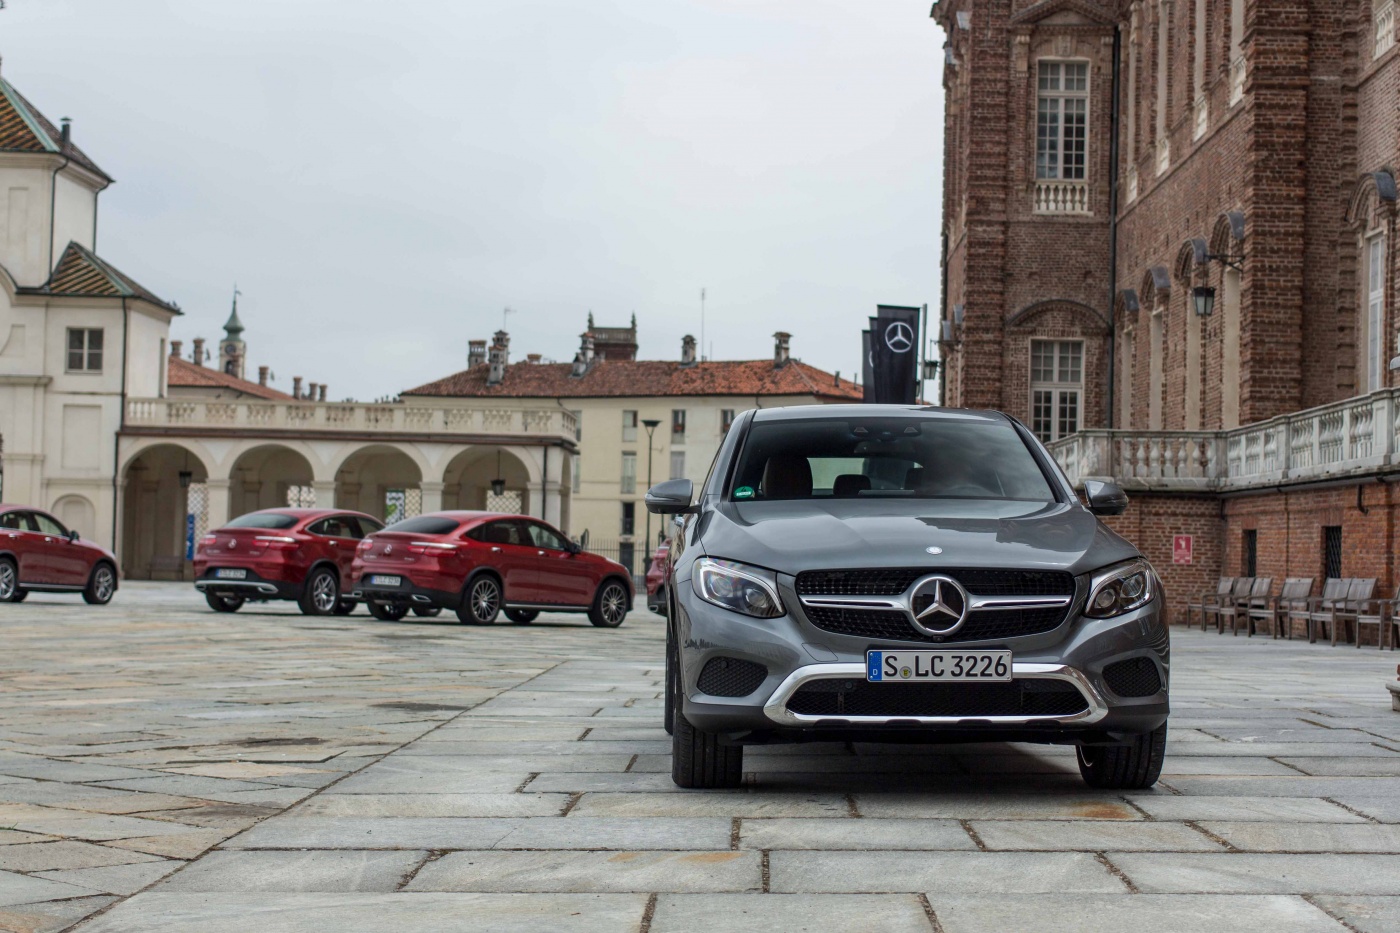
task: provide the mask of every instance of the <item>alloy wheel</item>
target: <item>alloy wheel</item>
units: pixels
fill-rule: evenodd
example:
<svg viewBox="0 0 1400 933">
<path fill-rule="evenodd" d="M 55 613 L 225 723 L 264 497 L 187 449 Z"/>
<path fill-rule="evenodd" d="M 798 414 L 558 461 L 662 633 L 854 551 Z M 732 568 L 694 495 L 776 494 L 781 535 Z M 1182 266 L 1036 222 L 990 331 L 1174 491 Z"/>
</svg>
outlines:
<svg viewBox="0 0 1400 933">
<path fill-rule="evenodd" d="M 605 590 L 600 601 L 601 615 L 610 626 L 620 625 L 627 611 L 627 602 L 626 595 L 621 586 L 612 583 Z"/>
<path fill-rule="evenodd" d="M 0 565 L 0 601 L 10 601 L 14 596 L 17 582 L 15 568 L 9 561 L 2 561 Z"/>
<path fill-rule="evenodd" d="M 334 610 L 339 601 L 339 596 L 335 581 L 331 574 L 323 572 L 317 575 L 313 583 L 312 599 L 315 607 L 321 613 L 328 614 Z"/>
<path fill-rule="evenodd" d="M 499 590 L 494 580 L 488 578 L 484 578 L 473 585 L 471 598 L 472 614 L 477 621 L 484 623 L 493 621 L 497 613 L 499 605 Z"/>
<path fill-rule="evenodd" d="M 100 566 L 96 572 L 94 580 L 94 592 L 100 602 L 104 603 L 110 600 L 114 592 L 115 586 L 115 579 L 112 570 L 105 566 Z"/>
</svg>

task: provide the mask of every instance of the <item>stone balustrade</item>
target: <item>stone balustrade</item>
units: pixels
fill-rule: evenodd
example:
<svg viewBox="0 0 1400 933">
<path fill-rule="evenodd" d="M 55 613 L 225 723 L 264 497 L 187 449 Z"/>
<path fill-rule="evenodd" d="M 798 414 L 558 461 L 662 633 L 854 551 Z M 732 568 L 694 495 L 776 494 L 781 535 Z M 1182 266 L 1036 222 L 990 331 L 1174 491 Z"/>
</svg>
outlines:
<svg viewBox="0 0 1400 933">
<path fill-rule="evenodd" d="M 1395 2 L 1391 0 L 1376 8 L 1374 15 L 1374 33 L 1373 58 L 1378 58 L 1394 46 L 1396 29 Z"/>
<path fill-rule="evenodd" d="M 1090 214 L 1089 197 L 1087 181 L 1042 179 L 1035 182 L 1034 197 L 1034 212 L 1045 214 Z"/>
<path fill-rule="evenodd" d="M 1049 444 L 1052 454 L 1076 486 L 1086 479 L 1112 479 L 1128 489 L 1174 491 L 1229 491 L 1357 476 L 1400 467 L 1400 390 L 1385 390 L 1226 431 L 1181 431 L 1087 430 Z"/>
<path fill-rule="evenodd" d="M 513 399 L 466 402 L 414 398 L 405 402 L 385 403 L 237 400 L 189 398 L 134 398 L 126 402 L 126 429 L 162 429 L 186 432 L 229 431 L 252 434 L 263 432 L 307 434 L 431 435 L 448 437 L 479 435 L 576 436 L 576 416 L 552 404 Z"/>
</svg>

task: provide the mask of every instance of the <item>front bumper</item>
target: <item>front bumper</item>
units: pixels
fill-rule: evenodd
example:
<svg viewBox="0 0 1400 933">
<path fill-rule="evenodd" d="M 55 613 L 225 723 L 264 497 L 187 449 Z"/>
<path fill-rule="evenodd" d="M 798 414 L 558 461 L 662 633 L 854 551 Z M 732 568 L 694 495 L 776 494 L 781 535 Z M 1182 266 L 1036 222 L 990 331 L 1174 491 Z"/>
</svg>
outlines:
<svg viewBox="0 0 1400 933">
<path fill-rule="evenodd" d="M 1118 736 L 1150 732 L 1166 721 L 1168 714 L 1169 643 L 1159 598 L 1143 608 L 1111 620 L 1085 619 L 1074 604 L 1065 622 L 1051 632 L 1002 640 L 937 644 L 884 641 L 830 633 L 809 623 L 792 591 L 781 592 L 790 614 L 779 619 L 752 619 L 699 600 L 687 583 L 676 586 L 676 635 L 679 640 L 684 714 L 696 728 L 738 741 L 821 740 L 857 736 L 867 739 L 960 740 L 1109 741 Z M 1005 647 L 1013 652 L 1012 682 L 1058 681 L 1057 690 L 1075 689 L 1084 699 L 1084 708 L 1064 715 L 938 715 L 809 715 L 790 710 L 789 702 L 802 686 L 829 679 L 866 684 L 866 650 L 955 650 Z M 712 696 L 700 689 L 699 680 L 707 662 L 718 657 L 762 664 L 767 672 L 759 686 L 744 697 Z M 1112 691 L 1104 677 L 1105 666 L 1134 658 L 1148 658 L 1158 671 L 1160 689 L 1151 696 L 1123 697 Z"/>
</svg>

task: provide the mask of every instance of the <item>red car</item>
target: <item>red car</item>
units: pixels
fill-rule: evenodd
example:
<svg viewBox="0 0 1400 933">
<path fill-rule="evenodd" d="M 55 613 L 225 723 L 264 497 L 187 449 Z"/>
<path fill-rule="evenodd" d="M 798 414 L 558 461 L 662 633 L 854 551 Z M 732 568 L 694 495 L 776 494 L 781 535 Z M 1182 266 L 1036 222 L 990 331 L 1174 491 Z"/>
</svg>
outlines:
<svg viewBox="0 0 1400 933">
<path fill-rule="evenodd" d="M 80 592 L 89 604 L 106 605 L 117 591 L 118 575 L 116 557 L 109 551 L 91 542 L 81 540 L 77 532 L 66 529 L 60 522 L 46 512 L 22 506 L 0 505 L 0 602 L 22 602 L 30 592 Z"/>
<path fill-rule="evenodd" d="M 362 513 L 341 510 L 284 508 L 263 510 L 246 514 L 205 536 L 194 555 L 195 587 L 205 594 L 209 606 L 219 612 L 235 612 L 248 601 L 295 600 L 306 615 L 349 615 L 356 602 L 344 595 L 350 588 L 350 571 L 357 547 L 366 535 L 382 529 L 382 522 Z"/>
<path fill-rule="evenodd" d="M 666 587 L 666 563 L 669 550 L 669 542 L 663 541 L 657 548 L 653 555 L 645 578 L 648 610 L 665 617 L 668 611 Z"/>
<path fill-rule="evenodd" d="M 390 621 L 403 618 L 412 606 L 454 609 L 463 624 L 493 624 L 501 610 L 515 624 L 530 624 L 542 610 L 587 613 L 594 626 L 617 627 L 633 605 L 630 575 L 623 565 L 583 550 L 554 527 L 530 516 L 482 512 L 455 511 L 426 514 L 397 523 L 361 541 L 351 574 L 355 587 L 352 597 L 366 601 L 374 617 Z"/>
</svg>

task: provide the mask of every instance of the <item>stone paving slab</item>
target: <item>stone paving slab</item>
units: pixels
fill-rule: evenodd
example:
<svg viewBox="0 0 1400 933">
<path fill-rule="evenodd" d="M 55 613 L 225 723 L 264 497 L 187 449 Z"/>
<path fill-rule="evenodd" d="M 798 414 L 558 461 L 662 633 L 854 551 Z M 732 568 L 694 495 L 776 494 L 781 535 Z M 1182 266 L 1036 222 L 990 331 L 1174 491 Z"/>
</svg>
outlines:
<svg viewBox="0 0 1400 933">
<path fill-rule="evenodd" d="M 1202 822 L 1202 827 L 1236 848 L 1244 851 L 1318 853 L 1400 853 L 1400 825 L 1307 823 L 1299 824 L 1279 822 Z"/>
<path fill-rule="evenodd" d="M 214 852 L 164 881 L 154 890 L 202 893 L 295 892 L 396 892 L 405 878 L 428 858 L 429 852 L 416 850 L 380 851 L 333 850 L 305 851 L 226 851 Z"/>
<path fill-rule="evenodd" d="M 1030 928 L 1039 933 L 1170 933 L 1194 930 L 1215 933 L 1255 933 L 1277 930 L 1292 933 L 1344 933 L 1344 927 L 1319 909 L 1301 898 L 1280 896 L 1142 895 L 1128 898 L 1085 895 L 1050 895 L 993 897 L 931 896 L 930 901 L 943 933 L 1006 933 Z M 1026 926 L 1032 916 L 1034 926 Z"/>
<path fill-rule="evenodd" d="M 970 829 L 988 850 L 1061 851 L 1162 851 L 1167 852 L 1220 851 L 1223 847 L 1204 834 L 1181 823 L 1163 822 L 1124 823 L 1106 822 L 1071 822 L 1036 820 L 1032 821 L 970 821 Z"/>
<path fill-rule="evenodd" d="M 1156 820 L 1245 821 L 1285 822 L 1293 825 L 1313 822 L 1330 823 L 1365 823 L 1367 818 L 1327 799 L 1310 798 L 1227 796 L 1223 797 L 1203 796 L 1132 795 L 1132 805 Z"/>
<path fill-rule="evenodd" d="M 1356 933 L 1392 933 L 1400 928 L 1400 897 L 1321 896 L 1312 899 L 1320 908 L 1348 924 L 1348 928 Z"/>
<path fill-rule="evenodd" d="M 424 866 L 405 889 L 412 891 L 529 892 L 737 892 L 761 890 L 761 855 L 756 852 L 627 852 L 454 852 Z"/>
<path fill-rule="evenodd" d="M 1113 861 L 1141 891 L 1149 893 L 1362 894 L 1400 894 L 1400 855 L 1344 854 L 1267 854 L 1245 853 L 1194 854 L 1122 853 L 1113 855 Z"/>
<path fill-rule="evenodd" d="M 668 894 L 658 898 L 649 933 L 736 933 L 740 931 L 782 931 L 788 933 L 928 933 L 931 929 L 928 913 L 916 895 L 766 894 Z"/>
<path fill-rule="evenodd" d="M 744 819 L 739 822 L 739 847 L 745 849 L 776 850 L 976 850 L 978 845 L 960 822 L 952 820 L 842 819 Z"/>
<path fill-rule="evenodd" d="M 853 893 L 920 892 L 997 894 L 1054 892 L 1085 893 L 1120 893 L 1128 897 L 1128 888 L 1092 854 L 1059 852 L 993 852 L 920 853 L 916 859 L 902 852 L 781 852 L 770 853 L 771 890 L 782 893 Z"/>
</svg>

